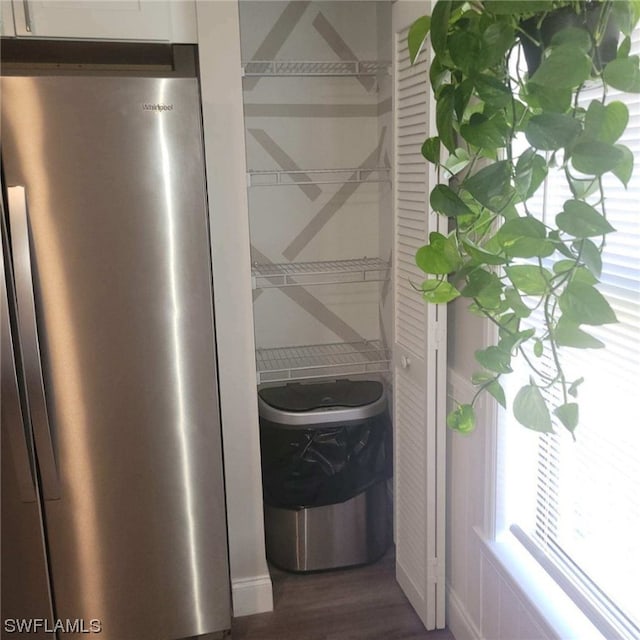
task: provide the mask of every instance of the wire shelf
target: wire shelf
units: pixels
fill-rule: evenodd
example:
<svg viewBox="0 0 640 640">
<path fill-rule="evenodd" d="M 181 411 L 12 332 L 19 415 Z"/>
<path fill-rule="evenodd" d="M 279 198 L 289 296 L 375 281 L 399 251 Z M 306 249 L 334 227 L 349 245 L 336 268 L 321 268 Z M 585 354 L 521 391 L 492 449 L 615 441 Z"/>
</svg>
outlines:
<svg viewBox="0 0 640 640">
<path fill-rule="evenodd" d="M 286 347 L 256 350 L 258 383 L 333 377 L 338 376 L 389 372 L 390 354 L 379 340 L 370 341 Z"/>
<path fill-rule="evenodd" d="M 242 65 L 244 77 L 267 76 L 275 77 L 292 76 L 313 76 L 320 77 L 343 76 L 374 76 L 382 74 L 389 74 L 391 62 L 367 61 L 249 61 Z"/>
<path fill-rule="evenodd" d="M 247 183 L 249 187 L 270 186 L 293 186 L 303 184 L 324 184 L 369 183 L 390 182 L 390 169 L 386 167 L 376 167 L 374 168 L 350 168 L 328 169 L 294 170 L 282 170 L 276 169 L 270 170 L 250 170 L 247 174 Z"/>
<path fill-rule="evenodd" d="M 252 270 L 253 289 L 294 286 L 302 286 L 364 282 L 378 282 L 388 280 L 390 275 L 390 263 L 377 258 L 369 258 L 365 257 L 360 259 L 272 264 L 266 264 L 254 263 Z"/>
</svg>

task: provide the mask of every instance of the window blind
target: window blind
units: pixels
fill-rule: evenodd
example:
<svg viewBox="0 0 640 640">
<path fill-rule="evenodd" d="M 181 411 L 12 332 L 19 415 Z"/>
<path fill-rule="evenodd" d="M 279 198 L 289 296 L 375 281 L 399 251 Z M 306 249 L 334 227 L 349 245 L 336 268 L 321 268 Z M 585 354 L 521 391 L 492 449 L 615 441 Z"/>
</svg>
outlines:
<svg viewBox="0 0 640 640">
<path fill-rule="evenodd" d="M 620 323 L 587 328 L 588 332 L 605 343 L 606 349 L 581 349 L 562 348 L 561 355 L 570 380 L 584 375 L 585 381 L 579 388 L 580 420 L 575 443 L 559 422 L 554 426 L 556 433 L 539 436 L 535 447 L 520 448 L 516 454 L 507 449 L 506 455 L 529 455 L 534 448 L 533 470 L 534 474 L 528 507 L 519 506 L 515 530 L 547 567 L 580 594 L 579 603 L 597 613 L 597 622 L 607 638 L 640 638 L 640 600 L 637 582 L 640 571 L 640 96 L 608 89 L 608 100 L 620 100 L 628 106 L 630 118 L 627 130 L 620 142 L 631 148 L 635 158 L 633 177 L 627 190 L 613 175 L 604 176 L 607 216 L 617 233 L 608 235 L 603 255 L 603 271 L 599 290 L 606 296 Z M 571 195 L 561 179 L 550 176 L 531 209 L 551 221 Z M 598 86 L 584 92 L 581 99 L 585 108 L 592 99 L 601 97 L 602 87 Z M 632 54 L 640 54 L 640 29 L 632 37 Z M 511 415 L 504 415 L 508 428 L 520 428 Z M 533 326 L 541 320 L 534 315 L 528 320 Z M 543 369 L 547 364 L 544 357 L 539 362 Z"/>
</svg>

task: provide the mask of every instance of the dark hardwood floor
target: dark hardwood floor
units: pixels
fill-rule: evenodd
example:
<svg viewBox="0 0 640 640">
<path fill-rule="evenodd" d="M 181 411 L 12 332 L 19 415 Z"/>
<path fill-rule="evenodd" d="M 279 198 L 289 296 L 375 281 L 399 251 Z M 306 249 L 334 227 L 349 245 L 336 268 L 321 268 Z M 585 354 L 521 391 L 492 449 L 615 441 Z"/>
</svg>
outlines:
<svg viewBox="0 0 640 640">
<path fill-rule="evenodd" d="M 427 632 L 394 579 L 394 555 L 392 551 L 377 563 L 360 568 L 303 575 L 287 573 L 273 568 L 271 572 L 274 592 L 274 612 L 234 619 L 232 623 L 232 640 L 455 640 L 448 630 Z"/>
</svg>

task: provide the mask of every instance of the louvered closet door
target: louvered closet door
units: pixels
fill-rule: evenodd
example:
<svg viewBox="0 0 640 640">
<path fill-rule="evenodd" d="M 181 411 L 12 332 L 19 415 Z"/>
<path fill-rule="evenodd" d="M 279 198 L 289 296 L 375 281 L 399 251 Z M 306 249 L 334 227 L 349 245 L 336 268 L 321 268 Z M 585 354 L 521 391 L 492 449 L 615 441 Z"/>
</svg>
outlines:
<svg viewBox="0 0 640 640">
<path fill-rule="evenodd" d="M 421 155 L 422 142 L 435 132 L 428 81 L 428 60 L 424 52 L 416 64 L 410 65 L 406 41 L 408 28 L 416 17 L 429 11 L 428 3 L 399 1 L 393 7 L 394 40 L 395 208 L 394 272 L 395 298 L 394 381 L 395 475 L 395 516 L 396 578 L 428 630 L 445 626 L 445 577 L 444 568 L 445 546 L 445 473 L 446 307 L 427 306 L 412 285 L 419 285 L 426 276 L 415 265 L 415 252 L 426 243 L 430 231 L 444 231 L 446 220 L 428 211 L 429 192 L 437 178 Z"/>
</svg>

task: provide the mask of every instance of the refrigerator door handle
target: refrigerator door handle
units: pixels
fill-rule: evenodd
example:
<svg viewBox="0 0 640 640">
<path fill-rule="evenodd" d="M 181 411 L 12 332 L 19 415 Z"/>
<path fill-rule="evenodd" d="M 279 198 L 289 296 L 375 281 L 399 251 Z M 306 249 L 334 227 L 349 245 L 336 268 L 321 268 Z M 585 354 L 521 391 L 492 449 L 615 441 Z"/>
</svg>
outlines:
<svg viewBox="0 0 640 640">
<path fill-rule="evenodd" d="M 32 21 L 30 8 L 29 4 L 29 0 L 23 0 L 23 7 L 25 19 L 25 28 L 28 33 L 32 33 Z"/>
<path fill-rule="evenodd" d="M 17 299 L 18 339 L 23 357 L 25 382 L 30 413 L 35 439 L 37 455 L 42 482 L 44 500 L 60 499 L 60 490 L 53 443 L 46 404 L 36 317 L 30 249 L 28 215 L 26 193 L 24 186 L 14 186 L 7 189 L 16 294 Z"/>
<path fill-rule="evenodd" d="M 2 238 L 3 243 L 0 255 L 0 331 L 2 339 L 1 348 L 2 412 L 3 422 L 6 418 L 7 434 L 15 469 L 20 498 L 21 502 L 36 502 L 35 482 L 30 463 L 30 449 L 25 432 L 19 396 L 8 304 L 8 296 L 6 284 L 4 264 L 4 228 Z"/>
</svg>

